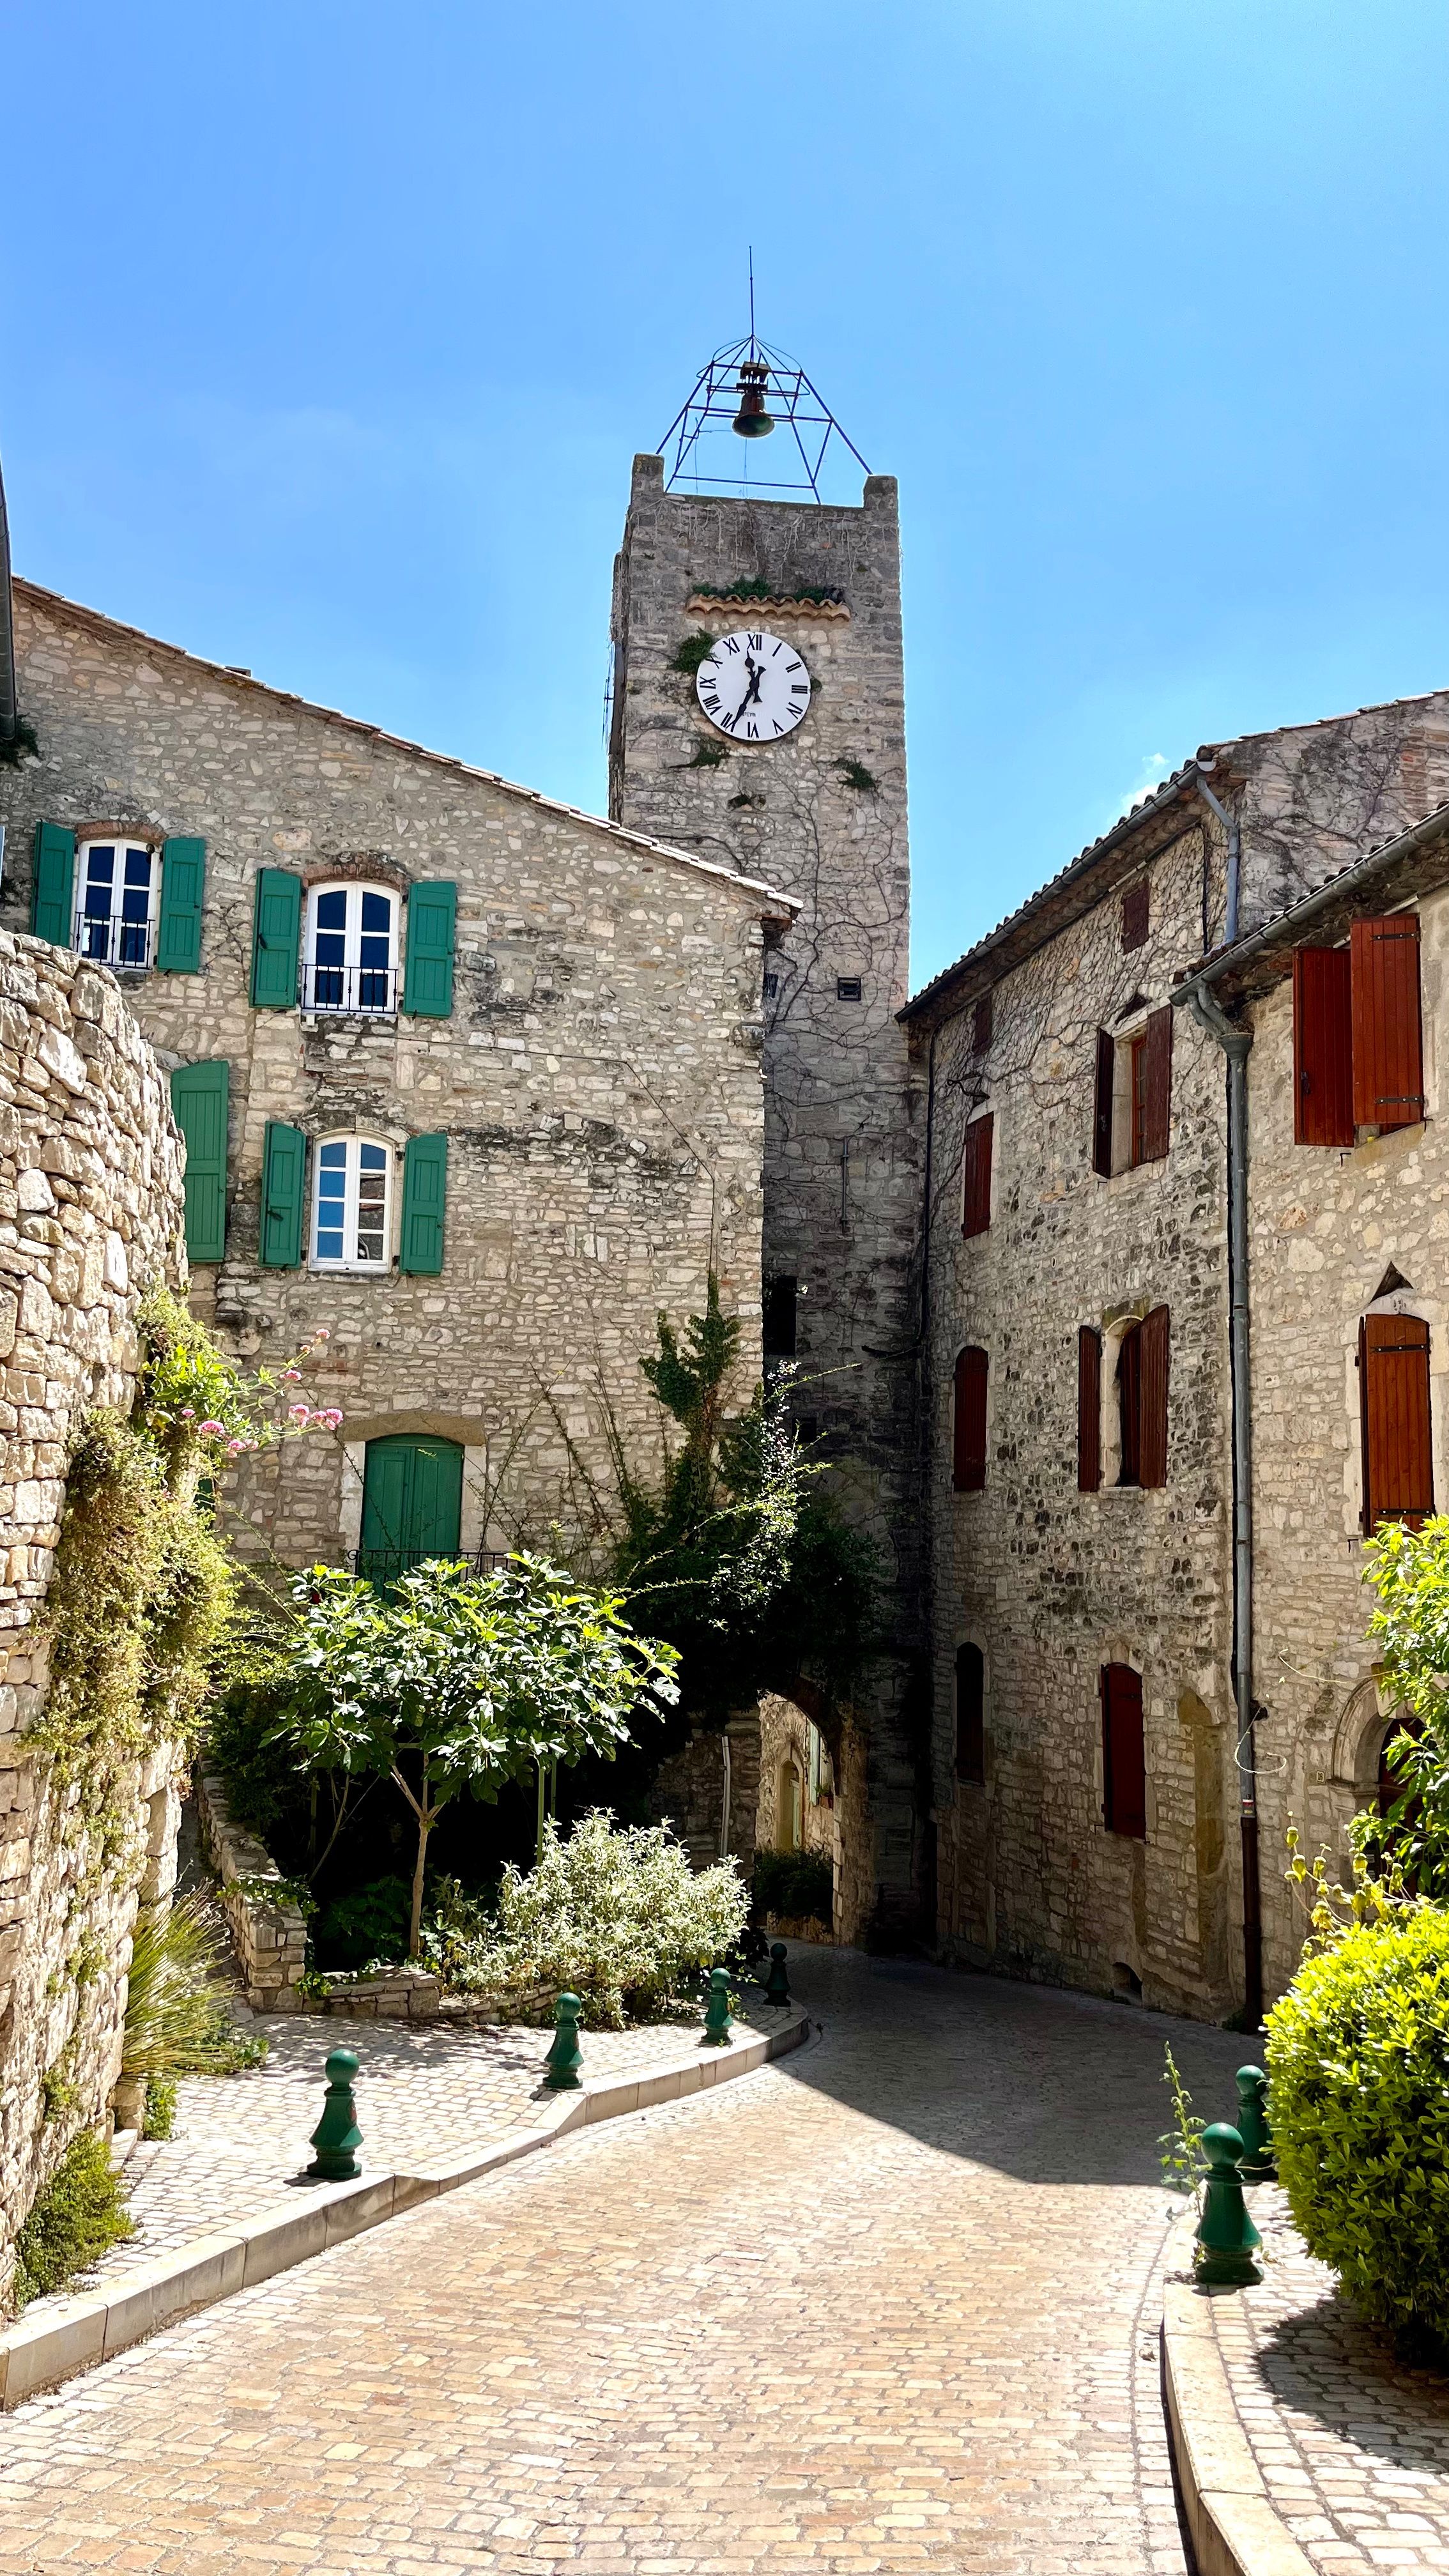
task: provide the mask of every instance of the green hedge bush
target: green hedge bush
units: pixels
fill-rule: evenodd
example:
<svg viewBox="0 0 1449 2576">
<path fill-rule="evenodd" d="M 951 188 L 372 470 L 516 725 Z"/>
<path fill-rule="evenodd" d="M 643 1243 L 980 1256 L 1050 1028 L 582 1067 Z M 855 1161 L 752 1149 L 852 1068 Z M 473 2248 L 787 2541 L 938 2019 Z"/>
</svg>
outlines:
<svg viewBox="0 0 1449 2576">
<path fill-rule="evenodd" d="M 1271 2082 L 1270 2113 L 1280 2172 L 1296 2223 L 1311 2252 L 1335 2268 L 1345 2290 L 1365 2316 L 1415 2343 L 1441 2349 L 1449 2344 L 1449 1913 L 1424 1904 L 1346 1930 L 1326 1951 L 1309 1958 L 1267 2019 L 1267 2067 Z"/>
<path fill-rule="evenodd" d="M 828 1929 L 833 1919 L 834 1870 L 830 1856 L 818 1852 L 788 1851 L 763 1848 L 755 1856 L 752 1893 L 756 1911 L 789 1919 L 819 1919 Z"/>
</svg>

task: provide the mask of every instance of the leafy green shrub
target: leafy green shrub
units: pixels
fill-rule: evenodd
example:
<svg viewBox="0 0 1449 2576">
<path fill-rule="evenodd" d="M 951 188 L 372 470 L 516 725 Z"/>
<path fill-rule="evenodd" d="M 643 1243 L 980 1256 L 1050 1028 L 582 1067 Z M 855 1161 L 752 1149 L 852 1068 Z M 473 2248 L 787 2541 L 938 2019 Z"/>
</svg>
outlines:
<svg viewBox="0 0 1449 2576">
<path fill-rule="evenodd" d="M 174 2080 L 152 2079 L 147 2087 L 142 2135 L 146 2141 L 169 2141 L 173 2136 L 179 2086 Z"/>
<path fill-rule="evenodd" d="M 526 1876 L 510 1863 L 503 1872 L 495 1915 L 469 1933 L 465 1904 L 435 1917 L 435 1961 L 452 1984 L 498 1998 L 515 2010 L 570 1989 L 583 1997 L 591 2024 L 622 2028 L 627 2017 L 651 2018 L 732 1948 L 748 1914 L 746 1891 L 733 1860 L 696 1873 L 683 1846 L 662 1826 L 616 1830 L 609 1810 L 593 1810 L 563 1839 L 551 1819 L 545 1825 L 542 1859 Z"/>
<path fill-rule="evenodd" d="M 788 1918 L 816 1918 L 829 1927 L 833 1919 L 834 1870 L 832 1860 L 823 1853 L 763 1848 L 756 1853 L 753 1878 L 753 1901 L 756 1912 Z"/>
<path fill-rule="evenodd" d="M 407 1955 L 411 1901 L 409 1885 L 401 1877 L 390 1874 L 335 1899 L 325 1907 L 318 1918 L 315 1937 L 319 1963 L 325 1967 L 356 1970 L 376 1960 L 396 1964 Z"/>
<path fill-rule="evenodd" d="M 18 2307 L 56 2291 L 93 2266 L 110 2247 L 129 2238 L 135 2229 L 124 2205 L 119 2177 L 112 2171 L 108 2146 L 101 2136 L 87 2131 L 74 2140 L 53 2177 L 38 2197 L 16 2240 L 15 2300 Z"/>
<path fill-rule="evenodd" d="M 1306 1963 L 1267 2019 L 1270 2113 L 1280 2172 L 1294 2218 L 1311 2252 L 1337 2269 L 1344 2289 L 1369 2319 L 1429 2345 L 1449 2343 L 1449 1914 L 1425 1903 L 1351 1925 Z"/>
<path fill-rule="evenodd" d="M 192 2074 L 228 2075 L 260 2062 L 266 2055 L 266 2041 L 239 2030 L 232 2020 L 223 1965 L 225 1941 L 204 1892 L 195 1892 L 177 1899 L 169 1908 L 147 1908 L 137 1918 L 128 1984 L 121 2070 L 123 2077 L 152 2085 Z"/>
</svg>

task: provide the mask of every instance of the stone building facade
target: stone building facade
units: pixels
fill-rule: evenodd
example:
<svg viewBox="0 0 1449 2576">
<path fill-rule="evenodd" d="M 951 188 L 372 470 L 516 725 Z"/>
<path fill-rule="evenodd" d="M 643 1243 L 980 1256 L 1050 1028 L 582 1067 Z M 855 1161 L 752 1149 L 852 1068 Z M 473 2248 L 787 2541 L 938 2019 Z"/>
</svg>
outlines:
<svg viewBox="0 0 1449 2576">
<path fill-rule="evenodd" d="M 129 1412 L 137 1371 L 136 1304 L 153 1280 L 184 1291 L 182 1159 L 162 1072 L 108 973 L 42 941 L 0 932 L 0 1576 L 0 2313 L 6 2306 L 16 2228 L 77 2130 L 102 2118 L 117 2076 L 130 1935 L 137 1904 L 170 1893 L 179 1813 L 171 1745 L 128 1768 L 118 1794 L 120 1857 L 102 1864 L 80 1785 L 58 1790 L 27 1750 L 27 1731 L 46 1698 L 46 1654 L 33 1629 L 47 1591 L 64 1497 L 67 1439 L 90 1407 Z"/>
<path fill-rule="evenodd" d="M 7 840 L 6 915 L 112 961 L 132 1012 L 167 1067 L 186 1142 L 194 1305 L 248 1363 L 282 1363 L 323 1325 L 298 1394 L 345 1417 L 337 1438 L 289 1444 L 241 1470 L 228 1506 L 251 1546 L 288 1564 L 360 1554 L 374 1568 L 428 1552 L 505 1548 L 562 1524 L 586 1540 L 608 1520 L 611 1426 L 641 1469 L 657 1453 L 660 1413 L 639 1369 L 661 1307 L 679 1320 L 702 1307 L 710 1270 L 743 1327 L 740 1375 L 745 1394 L 759 1370 L 763 944 L 793 920 L 795 904 L 716 856 L 693 857 L 386 736 L 17 582 L 14 619 L 21 694 L 41 755 L 0 776 Z"/>
<path fill-rule="evenodd" d="M 919 1181 L 900 1009 L 906 998 L 909 880 L 898 508 L 894 481 L 869 476 L 859 508 L 734 498 L 667 489 L 662 459 L 638 456 L 614 587 L 610 811 L 620 824 L 672 839 L 725 867 L 787 889 L 799 908 L 774 934 L 762 962 L 766 1105 L 763 1227 L 767 1359 L 796 1361 L 798 1416 L 852 1513 L 878 1542 L 887 1581 L 889 1640 L 854 1711 L 829 1718 L 840 1777 L 840 1921 L 850 1936 L 872 1921 L 918 1930 L 933 1868 L 913 1608 L 918 1592 L 910 1287 Z M 695 668 L 704 646 L 747 654 L 756 642 L 762 660 L 796 672 L 805 715 L 726 730 L 700 697 Z"/>
<path fill-rule="evenodd" d="M 1443 1510 L 1449 1493 L 1449 1286 L 1443 1210 L 1449 1193 L 1444 1041 L 1449 1012 L 1449 811 L 1441 809 L 1216 954 L 1197 981 L 1248 1041 L 1246 1177 L 1256 1782 L 1263 1856 L 1262 1911 L 1266 1991 L 1279 1992 L 1296 1968 L 1305 1923 L 1281 1876 L 1286 1831 L 1296 1825 L 1308 1850 L 1328 1849 L 1347 1875 L 1347 1821 L 1385 1794 L 1379 1759 L 1396 1715 L 1367 1627 L 1364 1539 L 1379 1512 Z M 1396 1055 L 1370 1098 L 1357 1060 L 1375 1049 L 1364 1019 L 1386 1009 Z M 1397 970 L 1386 992 L 1374 990 L 1375 950 Z"/>
<path fill-rule="evenodd" d="M 1242 1751 L 1228 1245 L 1228 1093 L 1220 1042 L 1186 1004 L 1185 970 L 1299 895 L 1436 806 L 1449 791 L 1449 698 L 1437 695 L 1317 725 L 1210 747 L 911 1003 L 904 1015 L 925 1134 L 921 1273 L 922 1517 L 931 1538 L 926 1610 L 933 1644 L 939 1940 L 949 1954 L 1217 2017 L 1255 1994 L 1260 1915 L 1268 1992 L 1287 1974 L 1292 1944 L 1278 1887 L 1284 1802 L 1322 1761 L 1296 1684 L 1277 1722 L 1260 1726 L 1260 1772 Z M 1335 1623 L 1327 1662 L 1359 1686 L 1367 1664 L 1356 1557 L 1350 1576 L 1315 1590 L 1285 1564 L 1279 1580 Z M 1265 1562 L 1279 1542 L 1255 1523 L 1257 1618 L 1288 1619 Z M 1254 1363 L 1253 1420 L 1282 1400 Z M 1337 1528 L 1321 1561 L 1346 1567 L 1358 1544 Z"/>
</svg>

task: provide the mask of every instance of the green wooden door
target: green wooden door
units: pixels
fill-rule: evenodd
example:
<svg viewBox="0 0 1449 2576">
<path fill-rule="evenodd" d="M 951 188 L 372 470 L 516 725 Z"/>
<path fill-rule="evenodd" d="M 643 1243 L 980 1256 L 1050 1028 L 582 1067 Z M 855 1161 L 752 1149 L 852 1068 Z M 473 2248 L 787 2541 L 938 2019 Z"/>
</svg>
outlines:
<svg viewBox="0 0 1449 2576">
<path fill-rule="evenodd" d="M 457 1557 L 460 1545 L 463 1450 L 456 1442 L 396 1434 L 367 1443 L 358 1571 L 374 1578 L 389 1578 L 432 1556 Z"/>
</svg>

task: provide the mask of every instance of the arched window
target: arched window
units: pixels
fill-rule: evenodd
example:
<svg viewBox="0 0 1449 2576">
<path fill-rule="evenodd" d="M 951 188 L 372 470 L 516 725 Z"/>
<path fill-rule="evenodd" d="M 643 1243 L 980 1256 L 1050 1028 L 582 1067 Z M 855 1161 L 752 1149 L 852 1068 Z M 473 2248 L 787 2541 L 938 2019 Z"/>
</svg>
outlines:
<svg viewBox="0 0 1449 2576">
<path fill-rule="evenodd" d="M 953 1394 L 953 1486 L 956 1491 L 975 1491 L 984 1489 L 986 1477 L 988 1358 L 984 1349 L 969 1346 L 959 1353 L 955 1364 Z"/>
<path fill-rule="evenodd" d="M 388 1016 L 396 1014 L 399 897 L 389 888 L 351 882 L 313 887 L 308 896 L 302 1008 L 309 1011 Z"/>
<path fill-rule="evenodd" d="M 1370 1536 L 1381 1519 L 1397 1519 L 1415 1527 L 1434 1510 L 1429 1327 L 1422 1319 L 1407 1315 L 1372 1313 L 1360 1320 L 1359 1355 L 1364 1532 Z"/>
<path fill-rule="evenodd" d="M 113 967 L 144 968 L 152 964 L 159 889 L 160 852 L 143 843 L 120 839 L 82 842 L 78 855 L 77 916 L 74 944 L 81 955 Z"/>
<path fill-rule="evenodd" d="M 955 1660 L 956 1739 L 955 1766 L 957 1780 L 970 1785 L 984 1785 L 986 1779 L 984 1717 L 984 1659 L 980 1647 L 968 1641 L 957 1648 Z"/>
<path fill-rule="evenodd" d="M 1146 1837 L 1145 1792 L 1145 1738 L 1141 1676 L 1129 1665 L 1114 1663 L 1101 1667 L 1099 1677 L 1103 1747 L 1103 1820 L 1108 1832 L 1139 1840 Z"/>
<path fill-rule="evenodd" d="M 392 1249 L 393 1149 L 378 1140 L 354 1136 L 323 1140 L 316 1149 L 313 1200 L 312 1261 L 318 1268 L 375 1271 L 389 1267 Z"/>
</svg>

